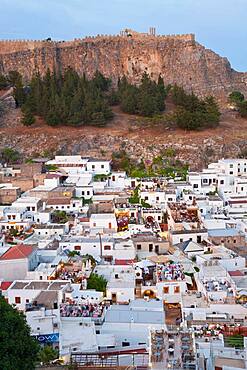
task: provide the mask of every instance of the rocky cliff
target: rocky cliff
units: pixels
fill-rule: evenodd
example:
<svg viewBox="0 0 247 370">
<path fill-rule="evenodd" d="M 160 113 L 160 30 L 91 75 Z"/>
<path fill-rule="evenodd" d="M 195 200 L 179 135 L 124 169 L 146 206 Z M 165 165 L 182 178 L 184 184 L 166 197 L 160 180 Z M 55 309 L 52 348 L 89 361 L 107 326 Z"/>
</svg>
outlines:
<svg viewBox="0 0 247 370">
<path fill-rule="evenodd" d="M 193 34 L 183 35 L 157 36 L 153 34 L 140 34 L 132 31 L 128 33 L 124 32 L 117 36 L 106 36 L 88 37 L 67 42 L 39 41 L 0 41 L 0 73 L 6 73 L 11 70 L 17 70 L 24 75 L 27 80 L 31 77 L 32 73 L 39 71 L 42 75 L 48 68 L 62 71 L 70 66 L 81 74 L 85 73 L 90 77 L 98 70 L 106 76 L 111 77 L 113 81 L 117 82 L 118 78 L 125 75 L 133 82 L 138 82 L 145 70 L 152 78 L 157 79 L 159 75 L 163 77 L 165 84 L 177 84 L 183 86 L 186 90 L 195 92 L 200 95 L 212 94 L 219 97 L 225 97 L 228 92 L 234 89 L 247 93 L 247 73 L 240 73 L 233 70 L 227 59 L 220 56 L 196 42 Z"/>
</svg>

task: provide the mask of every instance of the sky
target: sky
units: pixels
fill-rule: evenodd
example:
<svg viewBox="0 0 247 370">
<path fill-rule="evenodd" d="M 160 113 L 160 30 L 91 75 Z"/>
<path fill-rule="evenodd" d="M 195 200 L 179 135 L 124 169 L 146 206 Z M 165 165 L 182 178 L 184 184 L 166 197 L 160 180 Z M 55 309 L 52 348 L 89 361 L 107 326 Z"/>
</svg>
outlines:
<svg viewBox="0 0 247 370">
<path fill-rule="evenodd" d="M 223 56 L 228 58 L 233 68 L 239 71 L 247 71 L 247 0 L 0 0 L 0 39 L 43 39 L 49 37 L 56 40 L 67 40 L 88 35 L 105 34 L 118 34 L 121 29 L 129 28 L 142 32 L 147 31 L 150 26 L 155 26 L 157 34 L 168 34 L 195 33 L 197 41 Z"/>
</svg>

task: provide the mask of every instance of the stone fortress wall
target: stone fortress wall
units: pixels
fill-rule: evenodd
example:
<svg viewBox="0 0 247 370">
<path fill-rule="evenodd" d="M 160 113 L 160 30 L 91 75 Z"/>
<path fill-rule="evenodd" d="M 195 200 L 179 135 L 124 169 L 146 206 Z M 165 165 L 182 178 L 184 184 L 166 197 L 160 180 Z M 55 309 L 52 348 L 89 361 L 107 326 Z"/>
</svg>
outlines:
<svg viewBox="0 0 247 370">
<path fill-rule="evenodd" d="M 206 95 L 225 96 L 234 89 L 240 90 L 247 95 L 247 74 L 234 71 L 227 59 L 220 56 L 196 42 L 194 34 L 174 35 L 156 35 L 155 27 L 151 27 L 147 33 L 139 33 L 126 28 L 117 35 L 104 35 L 88 36 L 70 41 L 55 41 L 50 39 L 42 40 L 0 40 L 0 73 L 6 74 L 12 70 L 18 70 L 27 82 L 35 72 L 39 71 L 42 75 L 46 73 L 47 68 L 63 72 L 66 68 L 71 67 L 81 75 L 85 73 L 90 79 L 98 70 L 107 77 L 111 78 L 114 84 L 124 75 L 133 83 L 139 83 L 142 75 L 145 71 L 156 81 L 161 74 L 165 84 L 177 84 L 184 87 L 188 91 L 192 91 L 199 95 Z"/>
<path fill-rule="evenodd" d="M 66 41 L 56 41 L 48 39 L 44 40 L 33 40 L 29 39 L 27 40 L 23 39 L 9 40 L 0 40 L 0 54 L 8 54 L 22 51 L 27 50 L 33 50 L 37 48 L 48 47 L 71 47 L 86 42 L 91 42 L 112 41 L 114 42 L 123 40 L 125 38 L 130 40 L 132 39 L 141 41 L 154 40 L 161 40 L 163 41 L 170 40 L 186 42 L 195 43 L 195 34 L 182 34 L 160 35 L 156 35 L 155 28 L 151 27 L 148 33 L 141 33 L 126 29 L 127 30 L 122 31 L 117 35 L 107 35 L 99 34 L 95 36 L 86 36 L 83 38 L 75 38 L 74 40 Z"/>
</svg>

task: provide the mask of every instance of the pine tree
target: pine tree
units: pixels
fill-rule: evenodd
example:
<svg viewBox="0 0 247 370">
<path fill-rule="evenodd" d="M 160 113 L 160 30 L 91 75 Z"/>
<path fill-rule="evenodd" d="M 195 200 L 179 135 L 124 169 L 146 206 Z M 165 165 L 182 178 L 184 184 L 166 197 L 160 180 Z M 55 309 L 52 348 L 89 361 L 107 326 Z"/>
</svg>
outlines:
<svg viewBox="0 0 247 370">
<path fill-rule="evenodd" d="M 22 117 L 21 121 L 23 125 L 28 126 L 30 126 L 35 123 L 35 118 L 32 112 L 28 108 L 24 108 L 26 109 L 22 110 Z"/>
</svg>

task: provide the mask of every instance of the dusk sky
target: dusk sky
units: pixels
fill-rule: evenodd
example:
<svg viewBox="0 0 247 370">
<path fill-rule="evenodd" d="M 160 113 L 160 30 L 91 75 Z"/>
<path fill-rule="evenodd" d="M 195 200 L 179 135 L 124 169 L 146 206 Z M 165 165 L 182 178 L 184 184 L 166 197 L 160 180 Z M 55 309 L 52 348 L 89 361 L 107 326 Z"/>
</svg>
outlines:
<svg viewBox="0 0 247 370">
<path fill-rule="evenodd" d="M 0 39 L 41 39 L 49 37 L 55 39 L 64 40 L 96 34 L 117 34 L 121 29 L 131 28 L 137 31 L 147 31 L 150 26 L 155 26 L 158 34 L 191 33 L 195 33 L 198 41 L 207 47 L 228 58 L 234 68 L 240 71 L 247 71 L 247 0 L 0 0 L 1 9 L 0 14 Z"/>
</svg>

